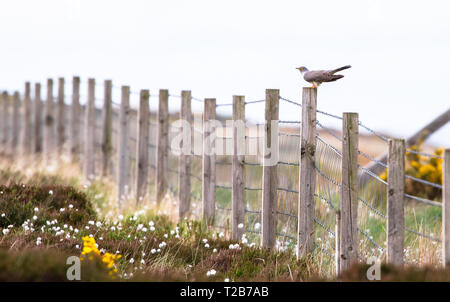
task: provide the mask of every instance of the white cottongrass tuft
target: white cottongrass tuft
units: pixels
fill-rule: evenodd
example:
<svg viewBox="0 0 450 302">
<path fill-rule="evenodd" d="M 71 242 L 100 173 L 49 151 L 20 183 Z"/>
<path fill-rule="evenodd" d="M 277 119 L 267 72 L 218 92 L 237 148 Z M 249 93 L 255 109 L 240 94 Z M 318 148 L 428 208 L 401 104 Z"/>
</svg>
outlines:
<svg viewBox="0 0 450 302">
<path fill-rule="evenodd" d="M 205 274 L 208 276 L 212 276 L 216 275 L 216 270 L 212 269 L 210 270 Z"/>
</svg>

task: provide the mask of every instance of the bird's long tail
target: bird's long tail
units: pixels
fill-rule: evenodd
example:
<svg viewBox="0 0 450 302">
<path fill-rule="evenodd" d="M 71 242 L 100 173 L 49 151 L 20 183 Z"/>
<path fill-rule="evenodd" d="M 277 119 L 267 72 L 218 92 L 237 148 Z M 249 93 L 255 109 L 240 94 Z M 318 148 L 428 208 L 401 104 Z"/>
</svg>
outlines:
<svg viewBox="0 0 450 302">
<path fill-rule="evenodd" d="M 332 75 L 333 74 L 340 71 L 350 68 L 352 67 L 350 65 L 346 65 L 346 66 L 341 67 L 331 71 Z"/>
</svg>

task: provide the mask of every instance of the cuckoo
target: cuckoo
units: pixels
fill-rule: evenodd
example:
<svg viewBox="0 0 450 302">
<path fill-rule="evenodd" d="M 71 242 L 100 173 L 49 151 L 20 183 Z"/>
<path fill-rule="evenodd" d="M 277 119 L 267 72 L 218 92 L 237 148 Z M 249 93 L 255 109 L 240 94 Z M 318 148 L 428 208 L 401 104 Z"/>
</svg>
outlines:
<svg viewBox="0 0 450 302">
<path fill-rule="evenodd" d="M 317 88 L 321 83 L 326 82 L 332 82 L 344 77 L 343 75 L 338 75 L 334 73 L 347 69 L 351 67 L 350 65 L 347 65 L 333 70 L 320 70 L 310 71 L 305 67 L 301 67 L 295 68 L 300 71 L 303 76 L 304 80 L 312 84 L 312 87 Z"/>
</svg>

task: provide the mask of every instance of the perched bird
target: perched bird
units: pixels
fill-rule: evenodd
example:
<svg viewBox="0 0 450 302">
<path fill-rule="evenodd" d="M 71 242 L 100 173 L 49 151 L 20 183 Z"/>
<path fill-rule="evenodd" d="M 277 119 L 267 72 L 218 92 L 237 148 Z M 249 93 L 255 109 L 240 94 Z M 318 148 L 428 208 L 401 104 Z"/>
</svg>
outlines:
<svg viewBox="0 0 450 302">
<path fill-rule="evenodd" d="M 300 71 L 303 76 L 304 80 L 310 83 L 311 83 L 313 88 L 317 88 L 322 82 L 330 82 L 335 81 L 345 76 L 341 75 L 336 75 L 337 72 L 347 69 L 351 67 L 350 65 L 348 65 L 332 70 L 324 70 L 310 71 L 305 67 L 301 67 L 295 68 Z"/>
</svg>

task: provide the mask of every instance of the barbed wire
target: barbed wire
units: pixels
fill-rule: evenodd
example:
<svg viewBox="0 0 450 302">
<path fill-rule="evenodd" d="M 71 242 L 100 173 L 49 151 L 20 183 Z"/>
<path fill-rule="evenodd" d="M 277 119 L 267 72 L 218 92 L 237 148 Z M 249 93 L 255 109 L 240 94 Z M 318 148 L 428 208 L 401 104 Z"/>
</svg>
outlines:
<svg viewBox="0 0 450 302">
<path fill-rule="evenodd" d="M 279 99 L 291 104 L 293 104 L 297 106 L 302 107 L 302 104 L 296 102 L 283 97 L 279 97 Z"/>
<path fill-rule="evenodd" d="M 432 206 L 442 207 L 442 203 L 441 203 L 434 201 L 422 198 L 408 194 L 405 193 L 404 196 L 408 198 L 412 199 L 418 202 Z"/>
<path fill-rule="evenodd" d="M 331 235 L 333 236 L 331 237 L 335 237 L 336 236 L 334 232 L 333 232 L 327 227 L 322 223 L 315 217 L 313 217 L 314 222 L 319 225 L 319 226 L 325 230 Z"/>
<path fill-rule="evenodd" d="M 440 159 L 442 159 L 444 158 L 438 155 L 434 154 L 432 154 L 428 153 L 414 150 L 410 149 L 407 148 L 405 152 L 408 153 L 410 153 L 424 156 L 429 157 Z"/>
<path fill-rule="evenodd" d="M 407 174 L 406 173 L 405 178 L 413 180 L 420 183 L 424 184 L 440 189 L 442 189 L 442 185 L 437 184 L 432 182 L 415 177 Z"/>
<path fill-rule="evenodd" d="M 277 121 L 280 123 L 291 124 L 301 124 L 301 121 L 296 121 L 282 120 Z"/>
<path fill-rule="evenodd" d="M 368 127 L 361 123 L 363 122 L 360 121 L 358 122 L 359 126 L 360 126 L 368 131 L 377 137 L 386 142 L 388 142 L 389 138 L 390 137 L 387 137 L 377 133 L 377 132 Z"/>
<path fill-rule="evenodd" d="M 329 129 L 323 125 L 317 120 L 316 119 L 316 124 L 321 128 L 323 129 L 328 133 L 334 137 L 339 141 L 342 142 L 342 138 L 341 138 L 334 133 Z"/>
<path fill-rule="evenodd" d="M 368 234 L 358 227 L 357 226 L 357 230 L 364 236 L 375 246 L 377 247 L 380 252 L 384 252 L 386 250 L 378 244 L 373 240 L 373 237 Z"/>
</svg>

